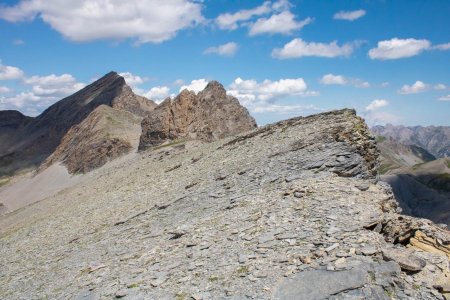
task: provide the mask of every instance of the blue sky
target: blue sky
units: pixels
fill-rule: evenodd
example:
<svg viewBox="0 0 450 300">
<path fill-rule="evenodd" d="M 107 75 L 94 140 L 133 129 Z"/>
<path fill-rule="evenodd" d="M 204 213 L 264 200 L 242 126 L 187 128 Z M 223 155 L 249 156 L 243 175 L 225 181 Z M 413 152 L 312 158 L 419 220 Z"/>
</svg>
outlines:
<svg viewBox="0 0 450 300">
<path fill-rule="evenodd" d="M 37 115 L 54 102 L 70 94 L 112 70 L 121 73 L 137 93 L 158 101 L 165 97 L 175 95 L 183 88 L 201 90 L 208 80 L 218 80 L 248 108 L 260 125 L 294 116 L 347 107 L 355 108 L 371 125 L 389 123 L 412 125 L 449 125 L 450 99 L 450 1 L 288 1 L 284 0 L 254 1 L 209 0 L 201 1 L 175 0 L 82 0 L 78 1 L 62 0 L 0 1 L 0 109 L 17 109 L 28 115 Z"/>
</svg>

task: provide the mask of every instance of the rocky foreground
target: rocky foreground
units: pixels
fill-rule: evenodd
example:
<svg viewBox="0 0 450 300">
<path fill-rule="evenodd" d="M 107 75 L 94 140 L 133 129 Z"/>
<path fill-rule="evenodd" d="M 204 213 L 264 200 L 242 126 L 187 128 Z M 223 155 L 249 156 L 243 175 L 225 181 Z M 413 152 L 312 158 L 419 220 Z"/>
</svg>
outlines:
<svg viewBox="0 0 450 300">
<path fill-rule="evenodd" d="M 206 144 L 193 141 L 160 146 L 140 153 L 128 160 L 116 161 L 86 175 L 82 182 L 52 197 L 0 218 L 0 298 L 5 299 L 283 299 L 442 299 L 450 294 L 450 233 L 429 221 L 399 215 L 388 185 L 377 183 L 378 150 L 363 121 L 349 109 L 302 118 L 298 118 L 263 127 L 241 135 Z"/>
</svg>

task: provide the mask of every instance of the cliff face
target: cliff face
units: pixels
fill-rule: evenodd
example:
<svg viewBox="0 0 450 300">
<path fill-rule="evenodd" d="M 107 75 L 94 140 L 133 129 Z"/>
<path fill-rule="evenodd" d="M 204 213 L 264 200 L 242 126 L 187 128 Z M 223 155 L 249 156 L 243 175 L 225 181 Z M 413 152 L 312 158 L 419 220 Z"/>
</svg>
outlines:
<svg viewBox="0 0 450 300">
<path fill-rule="evenodd" d="M 179 139 L 194 139 L 208 141 L 212 141 L 236 134 L 256 128 L 256 123 L 245 108 L 241 106 L 236 98 L 226 95 L 226 91 L 220 83 L 212 80 L 204 90 L 196 95 L 193 91 L 183 90 L 174 100 L 167 99 L 157 107 L 152 113 L 145 117 L 142 123 L 142 134 L 140 140 L 139 150 L 143 150 L 158 145 L 167 141 Z"/>
<path fill-rule="evenodd" d="M 397 205 L 388 186 L 375 180 L 378 151 L 374 140 L 363 121 L 350 109 L 289 120 L 266 126 L 235 136 L 204 144 L 188 141 L 139 153 L 125 161 L 112 164 L 84 176 L 78 184 L 47 199 L 0 218 L 0 245 L 0 264 L 3 268 L 0 278 L 0 297 L 12 299 L 57 298 L 63 299 L 124 297 L 150 299 L 349 299 L 440 299 L 448 292 L 450 243 L 449 232 L 429 221 L 397 214 Z"/>
<path fill-rule="evenodd" d="M 78 92 L 54 104 L 37 117 L 28 121 L 25 125 L 15 131 L 15 135 L 4 144 L 0 152 L 0 175 L 12 172 L 21 168 L 39 165 L 44 160 L 57 148 L 63 137 L 69 130 L 73 126 L 83 121 L 93 110 L 100 105 L 105 105 L 128 111 L 141 116 L 152 110 L 156 105 L 152 102 L 134 94 L 126 84 L 124 79 L 115 72 L 111 72 Z"/>
</svg>

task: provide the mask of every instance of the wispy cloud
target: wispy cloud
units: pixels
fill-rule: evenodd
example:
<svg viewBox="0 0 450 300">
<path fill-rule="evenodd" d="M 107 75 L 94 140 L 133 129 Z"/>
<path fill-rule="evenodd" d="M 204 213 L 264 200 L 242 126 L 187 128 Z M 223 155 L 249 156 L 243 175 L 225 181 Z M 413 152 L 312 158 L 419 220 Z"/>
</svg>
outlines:
<svg viewBox="0 0 450 300">
<path fill-rule="evenodd" d="M 358 78 L 348 78 L 342 75 L 335 75 L 330 73 L 325 75 L 320 79 L 320 83 L 324 84 L 325 85 L 352 85 L 359 88 L 366 88 L 370 87 L 370 83 L 366 81 L 364 81 Z"/>
<path fill-rule="evenodd" d="M 337 20 L 341 20 L 352 21 L 356 20 L 362 17 L 366 14 L 366 11 L 361 9 L 360 10 L 348 11 L 341 11 L 335 14 L 334 14 L 333 18 Z"/>
<path fill-rule="evenodd" d="M 335 41 L 328 43 L 306 42 L 300 38 L 296 38 L 284 45 L 283 48 L 277 48 L 272 51 L 272 57 L 280 59 L 298 58 L 303 57 L 311 56 L 332 58 L 340 56 L 349 56 L 353 51 L 356 44 L 348 43 L 342 45 L 338 45 L 337 41 Z"/>
<path fill-rule="evenodd" d="M 222 56 L 233 56 L 237 51 L 239 47 L 237 43 L 233 42 L 230 42 L 225 44 L 217 46 L 210 47 L 205 50 L 204 50 L 203 54 L 216 54 Z"/>
</svg>

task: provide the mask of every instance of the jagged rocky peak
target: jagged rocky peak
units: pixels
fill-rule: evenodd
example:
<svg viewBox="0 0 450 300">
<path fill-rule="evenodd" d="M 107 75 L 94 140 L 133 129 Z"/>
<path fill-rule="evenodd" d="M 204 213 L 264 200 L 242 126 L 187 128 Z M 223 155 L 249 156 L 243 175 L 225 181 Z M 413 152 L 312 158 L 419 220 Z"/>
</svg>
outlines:
<svg viewBox="0 0 450 300">
<path fill-rule="evenodd" d="M 150 147 L 158 145 L 167 141 L 182 139 L 193 139 L 207 141 L 212 141 L 243 132 L 256 128 L 256 123 L 245 108 L 241 106 L 238 100 L 231 96 L 227 95 L 223 85 L 216 81 L 210 81 L 205 89 L 197 94 L 192 91 L 184 90 L 173 100 L 167 99 L 163 102 L 149 115 L 145 117 L 142 123 L 142 133 L 140 141 L 139 149 L 144 150 Z"/>
</svg>

